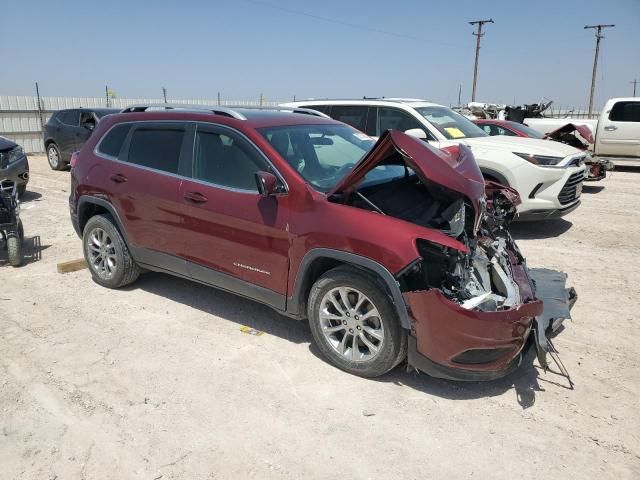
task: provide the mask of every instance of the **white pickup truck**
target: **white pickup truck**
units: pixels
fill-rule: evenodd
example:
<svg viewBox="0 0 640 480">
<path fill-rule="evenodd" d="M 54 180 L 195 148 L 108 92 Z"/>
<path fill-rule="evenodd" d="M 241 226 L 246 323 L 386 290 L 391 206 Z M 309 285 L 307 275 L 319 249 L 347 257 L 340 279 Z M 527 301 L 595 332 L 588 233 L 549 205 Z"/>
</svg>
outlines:
<svg viewBox="0 0 640 480">
<path fill-rule="evenodd" d="M 547 134 L 568 123 L 588 125 L 594 135 L 594 143 L 588 147 L 592 154 L 598 158 L 612 161 L 619 164 L 640 165 L 640 97 L 630 97 L 626 98 L 614 98 L 607 101 L 599 119 L 551 118 L 526 118 L 523 123 L 543 134 Z"/>
</svg>

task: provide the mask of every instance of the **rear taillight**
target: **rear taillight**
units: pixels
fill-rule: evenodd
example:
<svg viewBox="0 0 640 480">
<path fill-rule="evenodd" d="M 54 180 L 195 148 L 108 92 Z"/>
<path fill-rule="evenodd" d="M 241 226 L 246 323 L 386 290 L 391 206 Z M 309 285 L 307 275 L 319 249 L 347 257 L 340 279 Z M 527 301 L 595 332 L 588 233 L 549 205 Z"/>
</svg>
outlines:
<svg viewBox="0 0 640 480">
<path fill-rule="evenodd" d="M 71 168 L 73 168 L 76 166 L 78 158 L 78 152 L 77 151 L 72 153 L 70 161 Z"/>
</svg>

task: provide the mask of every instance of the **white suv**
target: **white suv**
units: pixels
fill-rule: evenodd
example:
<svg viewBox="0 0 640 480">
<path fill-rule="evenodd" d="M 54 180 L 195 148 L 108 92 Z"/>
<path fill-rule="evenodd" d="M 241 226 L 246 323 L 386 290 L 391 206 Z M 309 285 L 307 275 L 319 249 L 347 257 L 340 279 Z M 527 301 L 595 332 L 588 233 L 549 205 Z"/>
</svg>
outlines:
<svg viewBox="0 0 640 480">
<path fill-rule="evenodd" d="M 586 168 L 584 164 L 585 153 L 565 144 L 521 137 L 489 136 L 468 119 L 447 107 L 417 99 L 387 99 L 340 100 L 313 100 L 282 104 L 287 107 L 305 107 L 320 111 L 360 130 L 373 137 L 379 137 L 381 133 L 389 129 L 400 130 L 422 139 L 439 148 L 462 143 L 470 147 L 485 177 L 515 188 L 521 196 L 522 204 L 518 207 L 519 219 L 528 220 L 555 218 L 565 215 L 578 207 Z"/>
</svg>

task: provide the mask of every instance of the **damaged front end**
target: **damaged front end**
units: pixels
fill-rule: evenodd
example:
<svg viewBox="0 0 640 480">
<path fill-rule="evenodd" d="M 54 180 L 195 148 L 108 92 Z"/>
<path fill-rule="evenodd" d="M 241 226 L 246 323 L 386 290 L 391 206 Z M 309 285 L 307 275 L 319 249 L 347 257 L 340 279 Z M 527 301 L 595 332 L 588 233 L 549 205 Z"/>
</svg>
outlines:
<svg viewBox="0 0 640 480">
<path fill-rule="evenodd" d="M 556 353 L 548 337 L 560 329 L 563 321 L 570 317 L 570 310 L 576 298 L 575 291 L 565 287 L 566 274 L 545 270 L 528 270 L 525 260 L 506 227 L 515 214 L 520 199 L 514 190 L 492 182 L 486 182 L 486 205 L 477 232 L 468 232 L 459 239 L 469 251 L 456 250 L 425 241 L 417 241 L 421 257 L 397 277 L 413 319 L 408 358 L 409 365 L 432 376 L 457 380 L 492 380 L 506 375 L 518 367 L 522 353 L 534 332 L 532 343 L 536 348 L 541 366 L 547 367 L 546 355 Z"/>
<path fill-rule="evenodd" d="M 567 144 L 581 150 L 587 150 L 594 142 L 594 138 L 590 129 L 587 125 L 583 125 L 568 123 L 559 128 L 548 133 L 543 138 L 551 140 Z M 588 167 L 586 181 L 598 181 L 606 178 L 607 171 L 614 170 L 614 165 L 610 160 L 592 156 L 591 154 L 586 154 L 585 163 Z"/>
<path fill-rule="evenodd" d="M 399 132 L 390 131 L 384 134 L 373 149 L 329 195 L 331 200 L 404 220 L 415 225 L 417 258 L 395 275 L 411 319 L 408 355 L 408 365 L 436 377 L 459 380 L 490 380 L 506 375 L 519 365 L 522 353 L 533 332 L 542 365 L 546 365 L 545 353 L 554 351 L 547 337 L 559 329 L 575 300 L 575 292 L 563 286 L 566 276 L 549 278 L 542 271 L 534 276 L 508 230 L 508 224 L 514 218 L 520 198 L 516 190 L 493 182 L 485 182 L 470 150 L 463 146 L 437 150 L 422 142 Z M 404 164 L 404 175 L 385 182 L 367 182 L 367 174 L 377 167 Z M 547 298 L 553 299 L 557 308 L 548 308 Z"/>
</svg>

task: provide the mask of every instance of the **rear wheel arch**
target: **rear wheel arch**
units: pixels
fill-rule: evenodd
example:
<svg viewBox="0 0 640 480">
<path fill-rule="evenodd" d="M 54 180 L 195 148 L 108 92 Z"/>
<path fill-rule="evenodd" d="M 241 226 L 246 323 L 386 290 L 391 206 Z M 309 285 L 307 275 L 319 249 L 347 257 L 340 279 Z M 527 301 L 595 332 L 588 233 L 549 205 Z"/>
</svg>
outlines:
<svg viewBox="0 0 640 480">
<path fill-rule="evenodd" d="M 87 223 L 93 216 L 107 214 L 112 217 L 116 226 L 123 238 L 127 246 L 129 247 L 129 243 L 127 234 L 119 217 L 114 207 L 107 201 L 103 199 L 89 196 L 81 196 L 78 202 L 78 223 L 81 236 Z"/>
<path fill-rule="evenodd" d="M 322 248 L 309 250 L 300 263 L 297 273 L 292 297 L 288 299 L 287 308 L 289 313 L 299 317 L 306 316 L 308 299 L 312 288 L 317 279 L 330 270 L 340 267 L 351 268 L 363 272 L 376 280 L 389 296 L 397 312 L 402 327 L 409 330 L 411 325 L 406 307 L 398 283 L 391 273 L 382 265 L 369 258 L 348 252 Z"/>
</svg>

